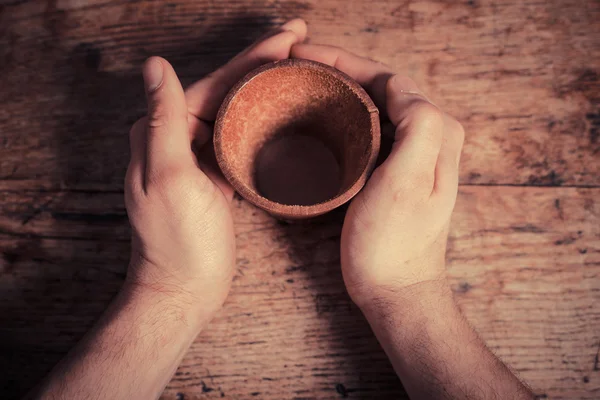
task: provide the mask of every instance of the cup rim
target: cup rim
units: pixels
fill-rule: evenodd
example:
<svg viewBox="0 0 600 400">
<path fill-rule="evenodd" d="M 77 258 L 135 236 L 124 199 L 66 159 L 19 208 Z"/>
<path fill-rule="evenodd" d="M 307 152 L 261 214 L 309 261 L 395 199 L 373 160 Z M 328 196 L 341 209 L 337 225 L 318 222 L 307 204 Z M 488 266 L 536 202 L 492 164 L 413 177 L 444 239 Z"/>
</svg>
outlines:
<svg viewBox="0 0 600 400">
<path fill-rule="evenodd" d="M 230 89 L 218 112 L 214 128 L 214 149 L 218 165 L 226 178 L 237 192 L 248 201 L 262 209 L 277 216 L 293 219 L 306 218 L 321 215 L 334 209 L 349 201 L 362 189 L 374 167 L 379 152 L 380 142 L 379 110 L 364 89 L 357 82 L 341 71 L 326 64 L 310 60 L 300 59 L 285 59 L 265 64 L 253 70 L 247 74 Z M 292 205 L 279 203 L 268 199 L 251 189 L 239 179 L 225 159 L 222 141 L 223 124 L 231 103 L 242 88 L 256 77 L 269 70 L 284 67 L 297 67 L 317 70 L 331 75 L 346 85 L 356 95 L 366 108 L 369 113 L 371 122 L 371 136 L 369 157 L 360 175 L 347 190 L 326 201 L 309 205 Z"/>
</svg>

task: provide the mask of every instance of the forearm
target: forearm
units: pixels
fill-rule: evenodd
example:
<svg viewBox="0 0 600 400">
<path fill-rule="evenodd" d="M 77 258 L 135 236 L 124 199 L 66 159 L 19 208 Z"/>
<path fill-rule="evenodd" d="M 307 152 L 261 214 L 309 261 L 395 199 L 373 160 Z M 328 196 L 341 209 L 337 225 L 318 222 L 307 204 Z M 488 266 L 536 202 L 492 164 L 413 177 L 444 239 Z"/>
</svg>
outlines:
<svg viewBox="0 0 600 400">
<path fill-rule="evenodd" d="M 53 370 L 32 397 L 43 399 L 77 398 L 82 399 L 111 399 L 115 398 L 140 399 L 158 398 L 172 376 L 186 351 L 208 318 L 194 303 L 192 298 L 163 289 L 159 290 L 126 284 L 105 313 L 92 329 Z"/>
<path fill-rule="evenodd" d="M 444 281 L 435 281 L 421 284 L 396 292 L 390 292 L 363 309 L 371 325 L 411 398 L 450 399 L 466 398 L 471 399 L 533 399 L 533 395 L 485 345 L 461 314 L 454 302 L 450 290 Z"/>
</svg>

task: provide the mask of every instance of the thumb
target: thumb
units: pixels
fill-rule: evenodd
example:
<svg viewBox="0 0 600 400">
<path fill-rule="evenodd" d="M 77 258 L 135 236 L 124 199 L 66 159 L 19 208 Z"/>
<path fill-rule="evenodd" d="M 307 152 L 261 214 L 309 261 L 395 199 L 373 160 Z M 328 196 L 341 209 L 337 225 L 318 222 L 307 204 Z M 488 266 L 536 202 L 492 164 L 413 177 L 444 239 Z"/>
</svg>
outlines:
<svg viewBox="0 0 600 400">
<path fill-rule="evenodd" d="M 165 59 L 158 57 L 150 57 L 143 66 L 143 74 L 148 105 L 147 150 L 147 158 L 146 171 L 152 174 L 163 168 L 171 166 L 176 162 L 179 166 L 183 162 L 193 163 L 193 156 L 188 129 L 187 114 L 187 107 L 184 92 L 180 82 L 173 68 Z"/>
<path fill-rule="evenodd" d="M 429 195 L 433 189 L 436 164 L 440 151 L 445 123 L 444 113 L 421 93 L 412 80 L 396 75 L 389 79 L 386 90 L 387 94 L 386 98 L 388 115 L 392 123 L 396 126 L 395 133 L 395 141 L 390 155 L 380 168 L 388 170 L 404 187 L 414 189 L 420 188 Z"/>
</svg>

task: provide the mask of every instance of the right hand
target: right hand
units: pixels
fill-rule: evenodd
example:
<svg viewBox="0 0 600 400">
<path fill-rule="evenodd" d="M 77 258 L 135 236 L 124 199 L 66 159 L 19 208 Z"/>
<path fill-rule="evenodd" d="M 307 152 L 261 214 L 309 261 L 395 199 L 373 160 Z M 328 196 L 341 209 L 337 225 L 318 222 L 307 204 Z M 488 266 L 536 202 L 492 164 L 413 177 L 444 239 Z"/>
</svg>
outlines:
<svg viewBox="0 0 600 400">
<path fill-rule="evenodd" d="M 381 110 L 395 126 L 395 137 L 391 153 L 382 165 L 375 170 L 367 184 L 351 203 L 344 222 L 341 241 L 341 263 L 345 283 L 352 299 L 362 308 L 391 301 L 404 292 L 445 280 L 445 253 L 450 217 L 455 204 L 458 184 L 458 169 L 464 134 L 461 124 L 429 101 L 409 78 L 394 74 L 387 66 L 355 55 L 335 47 L 299 44 L 292 48 L 291 56 L 310 59 L 331 65 L 351 76 L 365 87 Z"/>
<path fill-rule="evenodd" d="M 169 293 L 171 297 L 184 299 L 186 304 L 202 308 L 204 315 L 193 312 L 207 321 L 221 306 L 228 294 L 235 266 L 235 238 L 230 206 L 233 195 L 233 189 L 211 161 L 213 125 L 219 107 L 231 87 L 247 73 L 265 63 L 288 58 L 291 46 L 306 39 L 307 28 L 304 20 L 294 19 L 272 31 L 217 70 L 193 84 L 184 92 L 175 71 L 166 60 L 156 57 L 147 61 L 144 67 L 144 75 L 149 106 L 148 115 L 135 123 L 131 131 L 131 159 L 126 178 L 125 193 L 126 205 L 133 231 L 131 263 L 128 272 L 126 289 L 151 288 L 156 292 Z"/>
</svg>

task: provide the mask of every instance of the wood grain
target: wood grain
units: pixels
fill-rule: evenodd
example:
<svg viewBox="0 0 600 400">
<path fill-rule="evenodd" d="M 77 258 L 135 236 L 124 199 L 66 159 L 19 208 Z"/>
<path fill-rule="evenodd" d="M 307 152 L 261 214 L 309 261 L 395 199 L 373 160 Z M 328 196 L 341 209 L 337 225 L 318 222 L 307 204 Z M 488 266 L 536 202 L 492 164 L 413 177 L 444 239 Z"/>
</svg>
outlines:
<svg viewBox="0 0 600 400">
<path fill-rule="evenodd" d="M 599 185 L 599 110 L 600 4 L 595 1 L 566 0 L 544 1 L 384 1 L 352 2 L 351 6 L 344 0 L 282 2 L 192 1 L 169 2 L 55 1 L 17 3 L 3 6 L 0 15 L 1 58 L 0 129 L 3 144 L 0 149 L 0 188 L 120 190 L 128 153 L 126 132 L 133 121 L 145 112 L 138 65 L 150 54 L 163 55 L 172 62 L 186 84 L 213 70 L 270 27 L 292 16 L 302 16 L 310 22 L 310 41 L 342 46 L 365 56 L 376 58 L 413 77 L 434 100 L 464 123 L 467 133 L 461 176 L 462 183 L 495 184 L 592 186 Z"/>
<path fill-rule="evenodd" d="M 308 223 L 285 225 L 239 199 L 234 204 L 238 248 L 237 271 L 232 292 L 226 305 L 213 323 L 198 337 L 165 393 L 163 398 L 218 398 L 223 392 L 227 398 L 251 398 L 255 392 L 259 398 L 330 398 L 341 397 L 396 398 L 403 395 L 402 388 L 361 314 L 347 297 L 339 270 L 339 239 L 343 210 Z M 453 221 L 448 254 L 448 271 L 458 303 L 490 347 L 540 394 L 555 399 L 596 399 L 600 388 L 600 374 L 595 358 L 600 336 L 600 206 L 596 200 L 600 189 L 493 187 L 462 187 Z M 53 194 L 3 193 L 0 202 L 7 207 L 0 220 L 0 248 L 4 257 L 0 281 L 2 342 L 11 344 L 0 357 L 10 389 L 17 391 L 32 385 L 92 324 L 121 284 L 128 258 L 128 230 L 120 194 L 61 193 L 61 198 Z"/>
<path fill-rule="evenodd" d="M 374 0 L 230 1 L 11 0 L 0 5 L 0 373 L 0 398 L 16 398 L 33 386 L 96 320 L 121 285 L 129 255 L 129 228 L 123 202 L 123 177 L 128 158 L 127 130 L 145 110 L 139 67 L 148 55 L 162 55 L 171 61 L 186 85 L 212 71 L 264 32 L 291 17 L 302 16 L 309 22 L 311 42 L 337 45 L 392 65 L 399 72 L 413 77 L 435 102 L 464 123 L 467 135 L 461 169 L 461 186 L 448 249 L 448 271 L 458 303 L 490 347 L 531 385 L 540 399 L 596 399 L 600 397 L 600 142 L 600 3 L 592 0 L 510 1 L 475 0 L 461 1 Z M 343 209 L 303 224 L 284 224 L 238 199 L 233 203 L 238 247 L 237 271 L 231 296 L 214 322 L 198 337 L 163 395 L 164 399 L 257 398 L 406 398 L 403 389 L 366 323 L 345 293 L 339 270 L 339 238 Z"/>
</svg>

